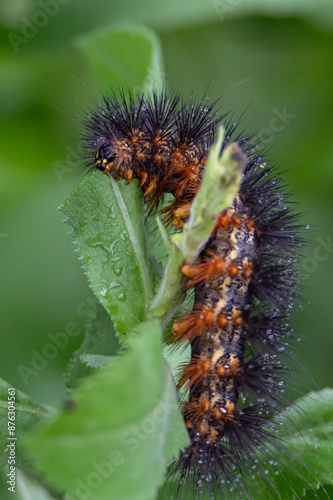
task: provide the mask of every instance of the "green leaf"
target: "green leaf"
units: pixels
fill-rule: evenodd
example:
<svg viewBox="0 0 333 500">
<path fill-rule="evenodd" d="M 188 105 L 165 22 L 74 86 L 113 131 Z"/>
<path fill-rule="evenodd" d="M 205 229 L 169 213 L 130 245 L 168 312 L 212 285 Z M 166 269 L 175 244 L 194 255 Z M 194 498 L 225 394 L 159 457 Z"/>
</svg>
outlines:
<svg viewBox="0 0 333 500">
<path fill-rule="evenodd" d="M 299 475 L 307 473 L 307 479 L 308 487 L 315 487 L 320 483 L 329 485 L 333 485 L 333 389 L 326 389 L 319 392 L 311 392 L 305 397 L 297 401 L 295 406 L 290 408 L 285 414 L 285 418 L 294 424 L 282 430 L 281 436 L 285 443 L 286 448 L 291 455 L 296 457 L 295 466 L 295 472 L 299 471 Z"/>
<path fill-rule="evenodd" d="M 110 356 L 91 354 L 84 354 L 80 356 L 81 361 L 88 367 L 95 368 L 106 368 L 110 362 L 114 362 L 117 358 L 116 356 Z"/>
<path fill-rule="evenodd" d="M 19 495 L 20 500 L 55 500 L 53 496 L 39 484 L 34 480 L 28 477 L 21 471 L 17 469 L 16 473 L 17 487 L 17 492 Z"/>
<path fill-rule="evenodd" d="M 119 500 L 146 500 L 153 499 L 163 479 L 167 463 L 179 450 L 187 444 L 188 436 L 180 411 L 173 379 L 161 354 L 161 332 L 157 321 L 137 326 L 135 333 L 130 337 L 128 350 L 109 367 L 98 372 L 84 381 L 80 387 L 73 392 L 75 407 L 70 411 L 63 410 L 57 418 L 51 419 L 48 425 L 26 440 L 26 445 L 38 468 L 46 474 L 48 479 L 61 490 L 67 490 L 71 495 L 90 494 L 99 500 L 108 500 L 112 498 Z"/>
<path fill-rule="evenodd" d="M 263 458 L 262 463 L 266 462 L 265 467 L 269 473 L 269 478 L 275 491 L 279 494 L 280 498 L 293 500 L 295 498 L 304 497 L 308 498 L 309 492 L 317 490 L 322 485 L 323 497 L 327 498 L 324 493 L 325 487 L 333 484 L 333 389 L 325 389 L 319 392 L 312 392 L 296 401 L 282 416 L 283 425 L 281 425 L 278 434 L 282 441 L 283 451 L 278 451 L 273 461 L 278 465 L 273 468 Z M 256 499 L 263 500 L 267 499 L 267 493 L 263 487 L 260 491 L 256 491 Z"/>
<path fill-rule="evenodd" d="M 95 309 L 95 315 L 88 320 L 85 326 L 85 337 L 79 349 L 75 351 L 65 374 L 65 382 L 67 387 L 71 389 L 78 385 L 80 379 L 93 373 L 92 365 L 82 362 L 82 356 L 93 355 L 114 356 L 119 349 L 120 345 L 115 333 L 110 317 L 104 308 L 96 302 Z"/>
<path fill-rule="evenodd" d="M 332 16 L 327 13 L 332 12 L 332 2 L 329 0 L 321 0 L 315 3 L 310 0 L 251 0 L 247 2 L 235 2 L 235 4 L 221 0 L 214 0 L 214 4 L 216 11 L 221 21 L 223 21 L 230 17 L 249 15 L 285 16 L 296 16 L 305 18 L 310 22 L 329 26 L 331 23 Z M 324 11 L 326 14 L 326 20 L 325 18 Z"/>
<path fill-rule="evenodd" d="M 274 459 L 277 465 L 273 468 L 263 457 L 260 461 L 268 472 L 268 476 L 273 488 L 281 499 L 292 499 L 307 496 L 309 491 L 316 490 L 322 485 L 327 485 L 333 485 L 333 389 L 326 389 L 319 392 L 312 392 L 296 401 L 282 416 L 283 423 L 278 434 L 282 441 L 283 451 L 278 451 Z M 255 491 L 256 499 L 263 500 L 267 499 L 267 493 L 264 488 Z"/>
<path fill-rule="evenodd" d="M 111 86 L 115 91 L 125 86 L 125 90 L 131 88 L 134 93 L 141 93 L 145 90 L 149 90 L 159 88 L 163 82 L 162 58 L 159 40 L 153 32 L 147 29 L 129 25 L 116 29 L 104 29 L 78 39 L 76 44 L 84 58 L 90 70 L 98 82 L 99 88 L 107 89 Z"/>
<path fill-rule="evenodd" d="M 20 391 L 15 389 L 15 396 L 12 393 L 13 387 L 0 378 L 0 468 L 7 464 L 9 454 L 8 444 L 15 441 L 16 467 L 26 462 L 26 456 L 22 453 L 20 445 L 21 437 L 26 433 L 30 432 L 43 418 L 47 413 L 47 409 L 33 400 L 33 399 L 27 396 Z M 15 405 L 15 426 L 14 435 L 10 436 L 8 427 L 13 421 L 9 420 L 8 409 L 8 398 L 15 397 Z"/>
<path fill-rule="evenodd" d="M 138 187 L 137 180 L 133 180 L 129 186 L 124 180 L 117 182 L 112 178 L 99 172 L 95 172 L 88 176 L 75 188 L 70 197 L 61 208 L 62 212 L 67 216 L 66 222 L 71 226 L 75 245 L 79 254 L 95 295 L 111 316 L 118 334 L 129 333 L 136 325 L 144 320 L 146 316 L 147 306 L 153 294 L 153 282 L 155 270 L 152 259 L 147 249 L 143 219 L 143 212 L 142 191 Z"/>
</svg>

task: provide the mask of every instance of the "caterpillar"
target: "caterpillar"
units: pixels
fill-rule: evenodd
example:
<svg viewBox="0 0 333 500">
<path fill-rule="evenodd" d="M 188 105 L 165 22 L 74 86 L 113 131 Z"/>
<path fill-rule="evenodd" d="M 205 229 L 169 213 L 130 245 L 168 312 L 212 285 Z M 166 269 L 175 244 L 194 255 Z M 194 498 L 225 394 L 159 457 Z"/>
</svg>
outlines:
<svg viewBox="0 0 333 500">
<path fill-rule="evenodd" d="M 190 437 L 190 444 L 169 467 L 169 477 L 179 484 L 174 498 L 183 498 L 190 490 L 192 498 L 199 498 L 207 491 L 210 498 L 217 498 L 225 492 L 226 484 L 239 489 L 246 498 L 247 485 L 242 479 L 244 470 L 257 467 L 260 476 L 264 475 L 258 464 L 258 456 L 274 457 L 274 448 L 281 446 L 274 430 L 274 423 L 289 402 L 285 389 L 287 344 L 295 338 L 290 322 L 294 307 L 301 295 L 297 265 L 303 241 L 296 215 L 291 207 L 287 188 L 280 173 L 263 162 L 262 156 L 249 137 L 238 133 L 238 123 L 217 110 L 217 101 L 196 101 L 191 97 L 184 99 L 163 89 L 160 93 L 155 92 L 150 96 L 105 96 L 103 102 L 86 118 L 84 140 L 90 167 L 118 179 L 139 179 L 149 208 L 157 210 L 166 193 L 174 197 L 162 210 L 164 221 L 180 231 L 188 218 L 192 202 L 200 186 L 209 150 L 214 141 L 216 129 L 221 122 L 225 125 L 226 133 L 221 153 L 228 144 L 235 141 L 246 157 L 246 165 L 239 190 L 232 205 L 220 214 L 208 242 L 194 263 L 184 264 L 180 269 L 188 290 L 194 290 L 194 307 L 173 323 L 172 334 L 177 345 L 191 344 L 191 359 L 180 367 L 177 387 L 180 392 L 183 417 Z"/>
</svg>

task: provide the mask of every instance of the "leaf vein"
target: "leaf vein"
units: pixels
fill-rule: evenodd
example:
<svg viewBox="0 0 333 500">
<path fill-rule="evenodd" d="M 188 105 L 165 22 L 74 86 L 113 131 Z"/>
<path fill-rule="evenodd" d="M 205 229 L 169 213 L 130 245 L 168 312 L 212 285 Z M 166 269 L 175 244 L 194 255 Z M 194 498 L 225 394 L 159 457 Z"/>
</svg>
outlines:
<svg viewBox="0 0 333 500">
<path fill-rule="evenodd" d="M 123 216 L 124 221 L 129 233 L 131 241 L 133 245 L 133 249 L 137 259 L 139 266 L 141 278 L 146 299 L 150 299 L 152 295 L 152 290 L 150 284 L 150 278 L 149 271 L 145 263 L 146 261 L 145 257 L 142 251 L 140 242 L 139 242 L 129 214 L 121 193 L 119 189 L 115 180 L 111 176 L 110 181 L 112 187 Z"/>
</svg>

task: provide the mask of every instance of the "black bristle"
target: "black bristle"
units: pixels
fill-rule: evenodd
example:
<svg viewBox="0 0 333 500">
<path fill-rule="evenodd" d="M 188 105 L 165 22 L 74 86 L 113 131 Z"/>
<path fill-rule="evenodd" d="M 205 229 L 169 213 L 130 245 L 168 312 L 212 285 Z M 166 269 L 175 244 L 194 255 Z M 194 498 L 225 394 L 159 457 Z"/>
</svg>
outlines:
<svg viewBox="0 0 333 500">
<path fill-rule="evenodd" d="M 182 100 L 180 110 L 176 122 L 176 133 L 180 144 L 185 144 L 194 143 L 198 144 L 203 142 L 206 138 L 210 136 L 212 132 L 221 121 L 223 117 L 215 110 L 218 100 L 215 100 L 211 103 L 204 104 L 204 99 L 199 102 L 195 102 L 192 96 L 187 99 Z"/>
<path fill-rule="evenodd" d="M 180 97 L 178 94 L 168 94 L 165 89 L 160 93 L 154 92 L 146 99 L 145 106 L 146 117 L 144 125 L 152 140 L 159 134 L 168 135 L 173 135 L 173 128 L 176 122 L 179 107 Z"/>
</svg>

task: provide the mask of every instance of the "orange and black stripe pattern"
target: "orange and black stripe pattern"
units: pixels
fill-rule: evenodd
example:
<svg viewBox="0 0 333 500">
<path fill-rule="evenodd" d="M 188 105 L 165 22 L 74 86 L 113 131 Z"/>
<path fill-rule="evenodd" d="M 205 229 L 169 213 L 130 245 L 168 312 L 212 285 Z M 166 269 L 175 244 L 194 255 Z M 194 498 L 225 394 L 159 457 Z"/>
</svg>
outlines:
<svg viewBox="0 0 333 500">
<path fill-rule="evenodd" d="M 233 424 L 238 415 L 238 404 L 240 380 L 245 369 L 244 355 L 246 338 L 246 327 L 243 319 L 251 305 L 251 279 L 255 274 L 260 253 L 260 241 L 251 222 L 245 214 L 237 214 L 233 207 L 220 215 L 214 235 L 201 255 L 198 264 L 192 266 L 184 265 L 181 270 L 189 279 L 188 286 L 195 287 L 195 301 L 193 311 L 173 324 L 173 333 L 178 341 L 190 341 L 192 348 L 192 357 L 189 363 L 183 368 L 178 385 L 179 388 L 185 385 L 190 389 L 189 401 L 183 404 L 184 418 L 191 437 L 200 436 L 214 444 L 222 439 L 225 434 L 226 427 Z"/>
</svg>

